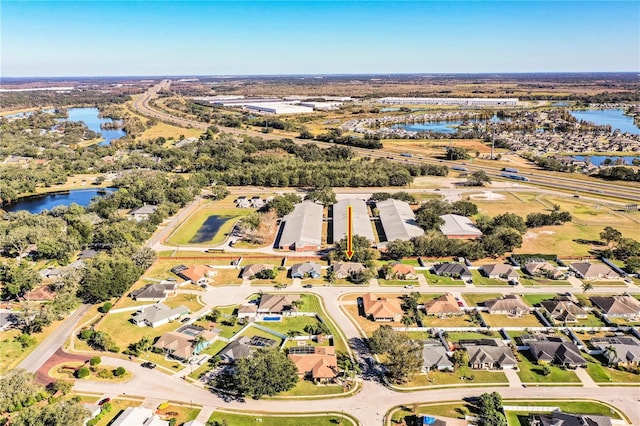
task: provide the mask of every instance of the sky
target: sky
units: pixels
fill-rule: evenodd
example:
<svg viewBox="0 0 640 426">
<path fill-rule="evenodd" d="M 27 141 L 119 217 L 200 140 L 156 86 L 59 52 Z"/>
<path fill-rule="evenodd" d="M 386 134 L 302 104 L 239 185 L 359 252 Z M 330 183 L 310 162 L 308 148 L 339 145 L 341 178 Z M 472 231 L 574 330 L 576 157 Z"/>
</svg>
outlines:
<svg viewBox="0 0 640 426">
<path fill-rule="evenodd" d="M 53 2 L 0 0 L 0 75 L 4 77 L 63 76 L 332 74 L 421 73 L 595 72 L 620 71 L 640 71 L 640 2 L 636 1 L 442 1 L 321 1 L 315 2 L 225 1 L 219 2 L 59 1 Z"/>
</svg>

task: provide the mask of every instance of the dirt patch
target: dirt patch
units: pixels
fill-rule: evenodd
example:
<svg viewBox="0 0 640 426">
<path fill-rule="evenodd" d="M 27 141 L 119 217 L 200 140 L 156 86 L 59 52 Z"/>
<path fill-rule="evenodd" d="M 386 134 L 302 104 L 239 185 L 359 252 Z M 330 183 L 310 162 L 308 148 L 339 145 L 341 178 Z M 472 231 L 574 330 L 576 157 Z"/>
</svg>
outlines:
<svg viewBox="0 0 640 426">
<path fill-rule="evenodd" d="M 56 380 L 48 375 L 49 371 L 57 365 L 72 362 L 78 362 L 85 363 L 90 357 L 86 355 L 72 354 L 64 352 L 62 349 L 58 349 L 40 368 L 36 373 L 36 382 L 45 386 L 55 381 Z"/>
<path fill-rule="evenodd" d="M 484 200 L 488 201 L 505 200 L 506 196 L 504 195 L 495 193 L 491 191 L 484 191 L 483 193 L 479 194 L 472 194 L 468 196 L 473 200 Z"/>
</svg>

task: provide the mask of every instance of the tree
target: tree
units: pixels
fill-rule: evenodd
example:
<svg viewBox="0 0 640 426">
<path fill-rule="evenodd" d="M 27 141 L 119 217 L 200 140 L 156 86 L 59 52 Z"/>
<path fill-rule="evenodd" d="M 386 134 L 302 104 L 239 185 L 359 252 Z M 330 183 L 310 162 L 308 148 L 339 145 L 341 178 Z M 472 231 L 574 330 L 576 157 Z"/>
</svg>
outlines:
<svg viewBox="0 0 640 426">
<path fill-rule="evenodd" d="M 468 177 L 466 183 L 469 186 L 484 186 L 485 183 L 490 184 L 492 181 L 490 177 L 486 173 L 484 170 L 479 170 L 471 173 Z"/>
<path fill-rule="evenodd" d="M 79 403 L 74 401 L 63 401 L 39 407 L 35 406 L 22 410 L 17 416 L 12 419 L 11 424 L 13 426 L 79 426 L 84 424 L 84 420 L 89 416 L 90 412 Z"/>
<path fill-rule="evenodd" d="M 80 369 L 76 370 L 75 375 L 77 378 L 82 379 L 87 377 L 90 375 L 90 371 L 89 369 L 85 367 L 81 367 Z"/>
<path fill-rule="evenodd" d="M 207 316 L 208 321 L 217 322 L 220 316 L 221 316 L 221 312 L 219 309 L 215 308 L 210 311 L 210 312 Z"/>
<path fill-rule="evenodd" d="M 526 234 L 527 228 L 525 222 L 521 217 L 513 213 L 505 213 L 496 216 L 492 219 L 490 227 L 493 228 L 497 228 L 501 226 L 503 227 L 512 228 L 516 230 L 521 234 Z"/>
<path fill-rule="evenodd" d="M 372 334 L 371 338 L 368 339 L 368 343 L 372 353 L 375 354 L 381 354 L 389 351 L 390 347 L 394 344 L 394 340 L 395 333 L 392 327 L 388 325 L 382 325 L 376 330 Z"/>
<path fill-rule="evenodd" d="M 419 371 L 423 363 L 422 352 L 422 345 L 418 342 L 409 339 L 406 334 L 398 334 L 403 337 L 386 353 L 388 361 L 384 364 L 386 368 L 386 373 L 394 383 L 403 383 L 407 382 L 412 374 Z"/>
<path fill-rule="evenodd" d="M 114 376 L 118 377 L 123 376 L 126 372 L 125 368 L 121 366 L 118 366 L 114 371 Z"/>
<path fill-rule="evenodd" d="M 101 363 L 101 359 L 99 356 L 95 356 L 90 359 L 90 365 L 93 367 L 98 365 Z"/>
<path fill-rule="evenodd" d="M 374 253 L 370 248 L 370 243 L 366 237 L 362 237 L 358 235 L 354 235 L 352 238 L 352 249 L 353 253 L 350 260 L 347 256 L 347 250 L 348 246 L 346 237 L 335 243 L 335 248 L 334 255 L 335 259 L 342 261 L 348 261 L 364 263 L 373 259 Z"/>
<path fill-rule="evenodd" d="M 157 259 L 157 255 L 154 250 L 148 247 L 142 247 L 133 254 L 132 259 L 136 266 L 143 271 L 149 268 L 155 261 Z"/>
<path fill-rule="evenodd" d="M 251 211 L 249 214 L 242 218 L 240 225 L 241 230 L 243 233 L 256 230 L 259 228 L 261 221 L 260 215 L 256 211 Z"/>
<path fill-rule="evenodd" d="M 420 208 L 416 214 L 416 222 L 422 229 L 427 230 L 436 230 L 440 228 L 444 224 L 444 220 L 440 216 L 439 214 L 429 210 Z"/>
<path fill-rule="evenodd" d="M 305 200 L 310 200 L 322 204 L 326 207 L 330 205 L 335 204 L 337 201 L 335 193 L 332 188 L 319 188 L 310 192 L 306 195 Z"/>
<path fill-rule="evenodd" d="M 459 147 L 448 146 L 446 150 L 446 159 L 449 160 L 453 161 L 458 160 L 466 160 L 470 158 L 469 154 L 467 149 Z"/>
<path fill-rule="evenodd" d="M 625 265 L 627 272 L 632 273 L 636 273 L 640 272 L 640 257 L 636 256 L 632 256 L 634 257 L 629 257 L 626 261 L 626 265 Z"/>
<path fill-rule="evenodd" d="M 138 279 L 143 271 L 136 265 L 132 259 L 127 258 L 123 255 L 113 256 L 109 256 L 105 254 L 100 254 L 87 264 L 84 277 L 81 283 L 79 294 L 85 301 L 93 303 L 98 303 L 109 299 L 113 297 L 119 297 Z"/>
<path fill-rule="evenodd" d="M 300 197 L 291 193 L 283 195 L 274 197 L 266 206 L 265 210 L 269 211 L 271 210 L 275 210 L 280 218 L 293 211 L 294 205 L 300 202 Z"/>
<path fill-rule="evenodd" d="M 469 365 L 469 358 L 468 353 L 466 350 L 462 349 L 458 349 L 453 352 L 452 358 L 456 367 L 464 367 Z"/>
<path fill-rule="evenodd" d="M 236 361 L 235 370 L 226 377 L 222 374 L 215 384 L 223 388 L 235 390 L 240 396 L 249 395 L 255 399 L 259 399 L 264 395 L 273 396 L 281 392 L 292 389 L 298 381 L 297 369 L 294 363 L 281 351 L 270 349 L 258 349 L 251 356 Z"/>
<path fill-rule="evenodd" d="M 622 233 L 614 228 L 610 226 L 606 226 L 603 231 L 599 234 L 601 240 L 605 241 L 608 247 L 612 242 L 619 242 L 622 237 Z"/>
<path fill-rule="evenodd" d="M 36 384 L 34 380 L 34 374 L 30 373 L 23 369 L 15 369 L 10 371 L 0 378 L 0 412 L 4 413 L 9 412 L 18 411 L 23 407 L 33 405 L 42 391 L 42 387 Z"/>
<path fill-rule="evenodd" d="M 615 346 L 611 345 L 605 349 L 604 354 L 606 359 L 607 359 L 609 366 L 612 366 L 616 364 L 617 352 L 617 350 Z"/>
<path fill-rule="evenodd" d="M 593 284 L 585 281 L 582 285 L 581 288 L 582 286 L 583 293 L 587 293 L 589 291 L 593 289 Z"/>
<path fill-rule="evenodd" d="M 38 273 L 28 262 L 20 262 L 19 264 L 11 263 L 0 265 L 0 281 L 3 282 L 2 295 L 3 298 L 10 299 L 17 298 L 36 287 L 42 281 L 42 277 Z"/>
</svg>

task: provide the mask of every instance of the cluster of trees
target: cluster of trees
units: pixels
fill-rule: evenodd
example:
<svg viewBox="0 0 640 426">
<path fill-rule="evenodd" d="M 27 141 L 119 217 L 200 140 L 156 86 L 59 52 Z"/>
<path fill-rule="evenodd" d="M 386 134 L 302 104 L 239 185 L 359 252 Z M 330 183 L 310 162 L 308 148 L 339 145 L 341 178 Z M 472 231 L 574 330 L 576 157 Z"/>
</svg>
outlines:
<svg viewBox="0 0 640 426">
<path fill-rule="evenodd" d="M 216 377 L 211 384 L 216 388 L 236 394 L 240 397 L 249 396 L 255 399 L 260 399 L 263 395 L 272 396 L 291 389 L 296 385 L 298 379 L 297 368 L 284 352 L 273 349 L 258 349 L 248 357 L 236 361 L 233 369 L 227 369 Z"/>
<path fill-rule="evenodd" d="M 109 335 L 105 332 L 99 331 L 95 331 L 91 329 L 84 329 L 77 335 L 80 340 L 86 341 L 89 346 L 93 349 L 97 351 L 101 351 L 105 352 L 107 351 L 117 353 L 115 352 L 119 352 L 119 349 Z"/>
<path fill-rule="evenodd" d="M 527 227 L 532 228 L 555 225 L 561 225 L 572 220 L 572 217 L 570 213 L 565 211 L 560 211 L 560 207 L 557 205 L 555 205 L 553 210 L 550 214 L 540 213 L 531 213 L 527 215 L 526 222 Z"/>
<path fill-rule="evenodd" d="M 386 376 L 395 383 L 405 383 L 410 380 L 412 375 L 420 370 L 423 361 L 422 356 L 422 345 L 418 342 L 412 340 L 404 333 L 396 332 L 391 326 L 383 325 L 372 334 L 372 336 L 368 341 L 372 353 L 384 355 L 388 361 L 384 363 Z"/>
<path fill-rule="evenodd" d="M 507 426 L 507 421 L 502 409 L 502 396 L 497 392 L 483 393 L 478 399 L 476 403 L 478 414 L 478 426 Z"/>
<path fill-rule="evenodd" d="M 15 413 L 11 419 L 11 425 L 18 426 L 63 426 L 82 425 L 89 412 L 79 403 L 79 399 L 64 400 L 60 397 L 68 394 L 72 387 L 70 382 L 54 382 L 45 389 L 36 383 L 33 374 L 21 369 L 15 369 L 10 371 L 0 379 L 0 413 Z M 42 402 L 48 399 L 48 403 Z"/>
<path fill-rule="evenodd" d="M 473 203 L 468 201 L 462 200 L 451 203 L 437 199 L 433 199 L 421 205 L 421 206 L 416 212 L 416 221 L 419 226 L 425 230 L 437 230 L 445 222 L 439 217 L 448 214 L 455 214 L 465 216 L 472 216 L 478 214 L 478 207 Z"/>
<path fill-rule="evenodd" d="M 407 202 L 411 204 L 417 202 L 417 199 L 412 195 L 404 191 L 394 192 L 396 193 L 379 192 L 373 193 L 369 200 L 375 202 L 384 201 L 388 199 L 394 199 Z"/>
<path fill-rule="evenodd" d="M 631 181 L 640 182 L 640 170 L 636 170 L 630 167 L 616 166 L 602 169 L 597 172 L 594 176 L 608 180 L 612 180 Z"/>
<path fill-rule="evenodd" d="M 324 134 L 318 135 L 315 139 L 319 141 L 334 143 L 362 148 L 378 149 L 383 147 L 382 143 L 377 135 L 366 134 L 362 137 L 351 135 L 344 135 L 340 128 L 335 128 Z"/>
<path fill-rule="evenodd" d="M 460 147 L 450 146 L 446 148 L 445 155 L 445 159 L 453 161 L 458 160 L 467 160 L 471 158 L 467 149 Z"/>
<path fill-rule="evenodd" d="M 606 226 L 599 235 L 600 239 L 606 244 L 606 249 L 602 250 L 601 254 L 606 257 L 611 257 L 620 260 L 625 261 L 625 267 L 629 273 L 636 273 L 640 272 L 640 242 L 631 238 L 624 237 L 620 231 L 610 226 Z"/>
</svg>

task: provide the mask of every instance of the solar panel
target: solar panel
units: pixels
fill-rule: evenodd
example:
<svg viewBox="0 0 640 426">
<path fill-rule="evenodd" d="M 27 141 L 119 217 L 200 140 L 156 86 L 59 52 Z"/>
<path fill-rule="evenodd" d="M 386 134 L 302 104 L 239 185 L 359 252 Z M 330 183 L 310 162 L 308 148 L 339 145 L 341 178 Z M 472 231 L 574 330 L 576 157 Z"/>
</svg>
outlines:
<svg viewBox="0 0 640 426">
<path fill-rule="evenodd" d="M 262 347 L 272 346 L 276 344 L 275 340 L 259 336 L 253 336 L 252 338 L 251 336 L 250 344 L 254 346 L 264 346 Z"/>
</svg>

